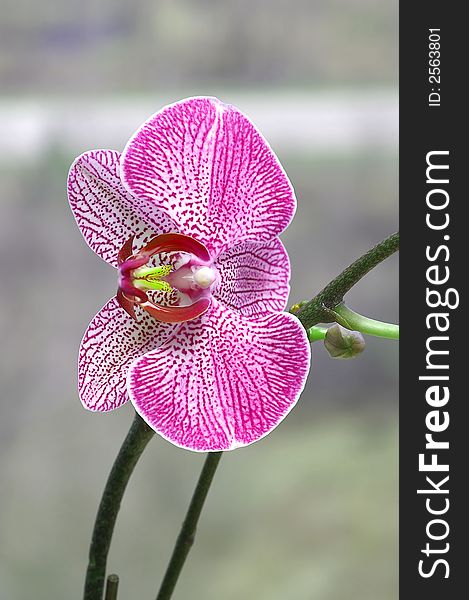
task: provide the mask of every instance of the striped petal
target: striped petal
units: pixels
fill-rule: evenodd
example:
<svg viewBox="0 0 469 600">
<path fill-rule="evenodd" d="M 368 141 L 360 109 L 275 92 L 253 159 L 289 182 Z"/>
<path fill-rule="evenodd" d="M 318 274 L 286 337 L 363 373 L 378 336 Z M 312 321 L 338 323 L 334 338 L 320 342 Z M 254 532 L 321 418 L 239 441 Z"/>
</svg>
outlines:
<svg viewBox="0 0 469 600">
<path fill-rule="evenodd" d="M 166 214 L 160 212 L 153 204 L 141 199 L 134 198 L 122 185 L 120 177 L 120 153 L 110 150 L 94 150 L 83 154 L 75 160 L 69 172 L 68 181 L 68 198 L 77 223 L 88 245 L 103 259 L 114 266 L 117 266 L 117 255 L 124 243 L 133 235 L 136 245 L 141 245 L 156 235 L 175 230 L 175 226 Z"/>
<path fill-rule="evenodd" d="M 214 301 L 207 313 L 198 320 L 182 324 L 177 332 L 163 345 L 134 361 L 129 370 L 127 384 L 130 397 L 137 411 L 156 432 L 177 446 L 196 451 L 210 451 L 229 450 L 253 443 L 271 432 L 294 406 L 304 386 L 310 363 L 310 347 L 304 330 L 296 318 L 286 313 L 269 314 L 253 318 L 246 318 Z"/>
<path fill-rule="evenodd" d="M 296 205 L 293 189 L 283 169 L 267 143 L 251 122 L 233 106 L 227 105 L 214 98 L 191 98 L 164 108 L 149 119 L 130 140 L 122 156 L 122 181 L 133 195 L 151 202 L 166 212 L 177 225 L 180 232 L 194 237 L 203 242 L 214 255 L 244 241 L 265 242 L 271 240 L 285 229 L 291 221 Z"/>
<path fill-rule="evenodd" d="M 237 245 L 220 255 L 215 265 L 219 271 L 221 284 L 213 295 L 224 305 L 236 310 L 247 316 L 272 312 L 280 312 L 284 310 L 287 303 L 289 292 L 290 265 L 287 253 L 280 239 L 275 239 L 263 244 L 247 242 Z"/>
<path fill-rule="evenodd" d="M 86 408 L 93 411 L 109 411 L 119 407 L 127 401 L 126 378 L 128 369 L 132 361 L 160 345 L 176 330 L 178 326 L 159 322 L 143 311 L 139 310 L 139 322 L 134 321 L 118 304 L 114 297 L 101 309 L 91 322 L 87 329 L 80 346 L 78 382 L 80 399 Z"/>
</svg>

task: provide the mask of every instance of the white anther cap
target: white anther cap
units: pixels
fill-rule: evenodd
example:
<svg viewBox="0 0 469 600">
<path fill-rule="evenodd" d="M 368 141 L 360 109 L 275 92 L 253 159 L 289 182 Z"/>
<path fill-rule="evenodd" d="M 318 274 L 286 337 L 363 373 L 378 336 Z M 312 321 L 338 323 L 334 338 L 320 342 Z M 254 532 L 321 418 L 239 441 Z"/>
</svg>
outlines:
<svg viewBox="0 0 469 600">
<path fill-rule="evenodd" d="M 216 273 L 214 269 L 208 266 L 204 266 L 197 269 L 194 274 L 194 281 L 200 288 L 205 289 L 209 288 L 214 282 L 216 278 Z"/>
</svg>

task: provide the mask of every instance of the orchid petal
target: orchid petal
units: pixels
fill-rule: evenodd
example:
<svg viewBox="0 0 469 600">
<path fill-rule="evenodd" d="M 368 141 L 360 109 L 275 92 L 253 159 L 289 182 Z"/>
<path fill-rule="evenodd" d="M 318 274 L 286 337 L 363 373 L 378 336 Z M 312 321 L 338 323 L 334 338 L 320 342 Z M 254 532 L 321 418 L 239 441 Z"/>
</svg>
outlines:
<svg viewBox="0 0 469 600">
<path fill-rule="evenodd" d="M 271 432 L 294 406 L 305 384 L 310 362 L 310 348 L 304 329 L 295 317 L 286 313 L 267 314 L 254 318 L 246 318 L 213 300 L 209 311 L 199 319 L 182 324 L 177 332 L 162 346 L 135 360 L 128 371 L 127 386 L 131 400 L 137 411 L 156 432 L 178 446 L 195 451 L 210 451 L 229 450 L 253 443 Z"/>
<path fill-rule="evenodd" d="M 178 326 L 159 322 L 143 311 L 139 310 L 138 323 L 120 307 L 116 298 L 112 298 L 98 313 L 91 322 L 86 331 L 80 346 L 78 383 L 80 399 L 86 408 L 93 411 L 109 411 L 119 407 L 127 401 L 126 379 L 127 371 L 132 361 L 163 343 L 175 330 Z"/>
<path fill-rule="evenodd" d="M 264 138 L 250 121 L 233 106 L 224 104 L 215 98 L 191 98 L 164 108 L 149 119 L 130 140 L 121 158 L 123 182 L 133 195 L 151 202 L 170 216 L 178 226 L 178 231 L 202 241 L 214 255 L 244 241 L 267 242 L 282 232 L 292 220 L 296 204 L 293 189 L 283 169 Z"/>
<path fill-rule="evenodd" d="M 134 198 L 123 186 L 120 179 L 120 153 L 110 150 L 95 150 L 84 153 L 76 159 L 70 170 L 68 178 L 68 198 L 77 223 L 88 245 L 104 260 L 117 267 L 119 251 L 132 235 L 136 244 L 141 245 L 156 235 L 175 230 L 175 226 L 168 216 L 158 210 L 154 204 L 141 199 Z"/>
<path fill-rule="evenodd" d="M 214 297 L 221 301 L 224 305 L 235 310 L 239 310 L 245 316 L 283 311 L 286 306 L 289 293 L 290 265 L 287 253 L 280 239 L 275 239 L 263 244 L 247 242 L 237 245 L 219 256 L 215 265 L 219 272 L 222 283 L 214 293 Z"/>
</svg>

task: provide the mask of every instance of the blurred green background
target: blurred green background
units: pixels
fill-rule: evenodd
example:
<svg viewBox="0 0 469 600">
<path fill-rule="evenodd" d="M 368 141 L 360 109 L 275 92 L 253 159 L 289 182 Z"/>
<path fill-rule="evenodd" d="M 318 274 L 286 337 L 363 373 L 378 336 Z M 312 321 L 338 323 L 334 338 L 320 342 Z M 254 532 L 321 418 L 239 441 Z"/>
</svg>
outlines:
<svg viewBox="0 0 469 600">
<path fill-rule="evenodd" d="M 296 219 L 283 237 L 293 264 L 291 303 L 312 296 L 350 261 L 397 228 L 397 0 L 217 0 L 156 1 L 98 0 L 0 0 L 0 179 L 1 359 L 0 472 L 0 600 L 60 600 L 80 597 L 92 524 L 104 480 L 132 418 L 130 406 L 104 416 L 83 411 L 76 392 L 76 363 L 79 340 L 89 320 L 115 290 L 115 273 L 89 251 L 75 226 L 64 195 L 67 170 L 75 156 L 92 147 L 121 148 L 144 119 L 165 104 L 192 94 L 215 95 L 240 107 L 258 125 L 282 161 L 296 189 L 299 205 Z M 313 348 L 313 368 L 299 404 L 279 429 L 258 444 L 224 456 L 201 521 L 196 542 L 174 597 L 178 600 L 389 600 L 397 598 L 397 343 L 368 338 L 365 354 L 353 361 L 332 361 L 320 344 Z M 121 575 L 120 599 L 154 598 L 203 459 L 154 438 L 133 477 L 120 514 L 108 566 Z M 382 320 L 397 321 L 397 257 L 393 257 L 370 274 L 348 296 L 350 306 Z"/>
</svg>

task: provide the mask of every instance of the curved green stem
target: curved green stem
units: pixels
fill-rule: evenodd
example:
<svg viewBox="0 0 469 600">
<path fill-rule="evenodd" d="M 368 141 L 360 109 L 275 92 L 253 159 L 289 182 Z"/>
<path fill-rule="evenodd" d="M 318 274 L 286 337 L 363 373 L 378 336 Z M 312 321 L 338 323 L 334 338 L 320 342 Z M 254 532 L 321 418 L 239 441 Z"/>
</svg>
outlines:
<svg viewBox="0 0 469 600">
<path fill-rule="evenodd" d="M 204 464 L 178 537 L 169 563 L 156 600 L 166 600 L 170 599 L 188 554 L 194 542 L 196 529 L 199 518 L 219 462 L 223 452 L 213 452 L 208 454 Z"/>
<path fill-rule="evenodd" d="M 399 339 L 399 325 L 390 323 L 383 322 L 366 317 L 355 312 L 344 304 L 342 304 L 333 309 L 336 316 L 336 322 L 350 330 L 377 337 L 388 339 Z M 321 326 L 313 326 L 306 331 L 310 342 L 323 341 L 329 328 Z"/>
<path fill-rule="evenodd" d="M 399 249 L 399 233 L 394 233 L 374 247 L 348 267 L 311 300 L 295 305 L 291 310 L 307 330 L 319 323 L 326 323 L 335 322 L 334 310 L 343 300 L 345 294 L 372 269 Z"/>
<path fill-rule="evenodd" d="M 114 528 L 123 495 L 131 475 L 143 451 L 152 437 L 154 432 L 143 420 L 137 413 L 115 460 L 106 484 L 96 517 L 89 554 L 89 562 L 86 577 L 84 592 L 84 600 L 102 600 L 104 587 L 107 558 Z"/>
<path fill-rule="evenodd" d="M 342 303 L 335 308 L 334 311 L 340 318 L 337 322 L 347 328 L 353 330 L 361 332 L 361 333 L 388 339 L 399 339 L 399 325 L 390 323 L 383 322 L 366 317 L 357 313 Z"/>
</svg>

